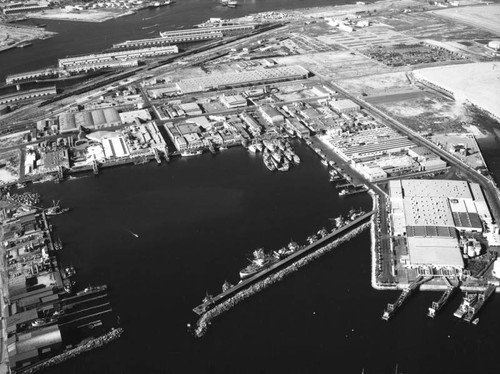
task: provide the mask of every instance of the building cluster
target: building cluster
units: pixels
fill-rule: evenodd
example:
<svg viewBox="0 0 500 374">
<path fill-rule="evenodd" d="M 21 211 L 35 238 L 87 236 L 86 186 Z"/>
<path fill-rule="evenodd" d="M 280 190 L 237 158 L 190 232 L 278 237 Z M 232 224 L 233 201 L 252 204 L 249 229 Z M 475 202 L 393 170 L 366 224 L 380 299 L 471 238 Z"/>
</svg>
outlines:
<svg viewBox="0 0 500 374">
<path fill-rule="evenodd" d="M 359 110 L 359 106 L 351 101 L 345 99 L 330 102 L 330 106 L 339 114 L 332 119 L 329 126 L 321 137 L 339 156 L 350 163 L 352 167 L 370 181 L 377 181 L 409 173 L 425 171 L 433 172 L 447 168 L 446 162 L 442 160 L 434 153 L 424 148 L 418 146 L 405 136 L 390 128 L 376 121 Z"/>
<path fill-rule="evenodd" d="M 481 254 L 481 244 L 477 239 L 477 235 L 494 229 L 493 220 L 484 194 L 479 184 L 455 180 L 425 180 L 393 180 L 389 182 L 389 189 L 391 205 L 391 215 L 393 234 L 406 237 L 407 249 L 400 257 L 401 264 L 405 267 L 429 273 L 429 269 L 447 269 L 459 274 L 465 269 L 464 260 Z"/>
<path fill-rule="evenodd" d="M 29 2 L 15 2 L 5 3 L 1 6 L 3 14 L 7 15 L 18 14 L 42 11 L 48 9 L 48 2 L 33 2 L 27 1 Z"/>
<path fill-rule="evenodd" d="M 148 88 L 148 92 L 151 92 L 150 96 L 157 97 L 160 95 L 165 96 L 171 96 L 222 90 L 232 88 L 263 84 L 267 84 L 308 78 L 310 74 L 308 70 L 300 66 L 281 66 L 267 69 L 264 68 L 225 74 L 210 74 L 200 77 L 183 79 L 175 83 L 164 85 L 159 89 L 152 87 Z"/>
<path fill-rule="evenodd" d="M 49 322 L 55 311 L 53 303 L 59 300 L 58 289 L 62 289 L 63 282 L 56 265 L 53 245 L 50 238 L 50 232 L 46 219 L 41 215 L 37 214 L 34 209 L 23 206 L 16 207 L 2 208 L 1 216 L 4 221 L 2 245 L 6 255 L 7 288 L 9 297 L 4 300 L 8 303 L 7 314 L 5 321 L 8 340 L 3 343 L 7 346 L 10 366 L 14 368 L 20 367 L 24 364 L 40 360 L 54 349 L 60 348 L 62 344 L 62 337 L 59 325 Z"/>
</svg>

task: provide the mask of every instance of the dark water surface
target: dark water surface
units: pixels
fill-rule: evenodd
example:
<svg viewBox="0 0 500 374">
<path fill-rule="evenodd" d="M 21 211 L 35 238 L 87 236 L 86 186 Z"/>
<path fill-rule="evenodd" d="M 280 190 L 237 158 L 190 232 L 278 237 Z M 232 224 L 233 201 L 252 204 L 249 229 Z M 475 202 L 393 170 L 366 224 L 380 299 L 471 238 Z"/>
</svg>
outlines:
<svg viewBox="0 0 500 374">
<path fill-rule="evenodd" d="M 369 195 L 340 198 L 328 181 L 328 173 L 309 148 L 298 146 L 303 163 L 288 173 L 269 173 L 259 157 L 240 149 L 231 149 L 214 157 L 208 154 L 196 158 L 176 159 L 168 165 L 153 164 L 106 169 L 98 178 L 87 174 L 58 185 L 50 183 L 36 186 L 47 206 L 54 199 L 71 208 L 72 212 L 52 219 L 56 232 L 66 244 L 60 256 L 63 264 L 77 267 L 79 287 L 108 283 L 115 313 L 120 315 L 126 334 L 117 342 L 46 371 L 50 373 L 359 373 L 395 373 L 396 364 L 402 373 L 500 373 L 500 365 L 495 353 L 500 344 L 499 323 L 500 297 L 494 296 L 481 313 L 481 323 L 475 327 L 461 323 L 451 315 L 461 300 L 456 296 L 434 321 L 426 317 L 427 306 L 440 297 L 439 293 L 421 293 L 412 298 L 389 324 L 379 319 L 387 302 L 395 301 L 399 293 L 374 291 L 370 285 L 370 239 L 368 231 L 217 318 L 203 339 L 195 339 L 187 331 L 186 324 L 196 321 L 192 308 L 199 303 L 207 291 L 217 293 L 225 280 L 237 282 L 239 269 L 246 265 L 249 252 L 259 246 L 274 250 L 292 239 L 303 242 L 307 236 L 330 223 L 329 219 L 354 207 L 371 208 Z M 0 80 L 6 75 L 55 64 L 60 57 L 99 51 L 123 40 L 153 36 L 150 32 L 187 27 L 214 17 L 228 18 L 268 10 L 338 4 L 329 0 L 238 0 L 245 5 L 235 9 L 220 7 L 215 0 L 179 0 L 174 6 L 142 11 L 134 15 L 99 24 L 41 20 L 50 29 L 60 33 L 53 39 L 35 42 L 28 48 L 11 50 L 0 54 Z M 500 175 L 500 141 L 496 137 L 480 141 L 487 163 L 496 176 Z M 491 132 L 498 128 L 498 123 L 487 123 Z M 156 24 L 155 28 L 141 29 Z"/>
<path fill-rule="evenodd" d="M 451 316 L 461 299 L 457 296 L 434 321 L 424 316 L 431 301 L 440 298 L 438 293 L 417 294 L 389 324 L 379 319 L 386 303 L 395 300 L 399 293 L 374 291 L 370 285 L 370 237 L 368 231 L 217 318 L 205 337 L 197 340 L 187 332 L 186 324 L 196 321 L 191 308 L 199 303 L 206 290 L 216 293 L 225 280 L 236 282 L 239 269 L 245 265 L 248 252 L 260 245 L 272 250 L 293 239 L 303 242 L 308 235 L 330 223 L 329 219 L 354 207 L 371 208 L 369 195 L 340 198 L 328 181 L 328 174 L 313 152 L 302 145 L 296 149 L 304 162 L 288 173 L 270 173 L 263 165 L 261 158 L 240 149 L 231 149 L 214 157 L 208 154 L 196 158 L 178 159 L 167 165 L 148 165 L 108 169 L 97 177 L 83 174 L 79 179 L 56 185 L 51 183 L 36 186 L 47 203 L 56 198 L 74 210 L 52 220 L 65 245 L 61 255 L 63 264 L 73 264 L 79 271 L 77 278 L 80 286 L 107 283 L 111 290 L 113 307 L 126 331 L 123 338 L 109 346 L 50 369 L 51 373 L 324 373 L 380 373 L 394 373 L 396 364 L 403 373 L 499 373 L 500 367 L 495 355 L 498 343 L 500 299 L 495 296 L 481 313 L 481 322 L 478 326 L 465 325 Z M 141 235 L 134 239 L 129 230 Z"/>
<path fill-rule="evenodd" d="M 91 23 L 48 20 L 42 19 L 33 21 L 37 24 L 47 24 L 47 30 L 58 32 L 52 39 L 33 41 L 32 47 L 24 48 L 16 48 L 0 53 L 0 81 L 4 81 L 6 75 L 43 68 L 57 64 L 57 59 L 72 55 L 85 54 L 111 48 L 113 44 L 127 40 L 154 37 L 158 37 L 160 31 L 173 30 L 182 26 L 188 28 L 205 21 L 212 17 L 229 18 L 239 17 L 258 12 L 330 5 L 355 3 L 351 0 L 239 0 L 240 6 L 236 8 L 222 7 L 217 0 L 180 0 L 170 6 L 142 10 L 132 15 L 100 23 Z M 27 24 L 34 24 L 30 20 Z"/>
</svg>

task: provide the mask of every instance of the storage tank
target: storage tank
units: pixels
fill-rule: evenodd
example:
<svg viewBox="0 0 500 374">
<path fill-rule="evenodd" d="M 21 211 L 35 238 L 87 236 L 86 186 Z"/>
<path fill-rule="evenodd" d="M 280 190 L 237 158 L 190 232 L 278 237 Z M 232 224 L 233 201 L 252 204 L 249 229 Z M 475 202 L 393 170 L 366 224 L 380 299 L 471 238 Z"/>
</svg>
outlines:
<svg viewBox="0 0 500 374">
<path fill-rule="evenodd" d="M 472 258 L 476 255 L 475 254 L 474 246 L 470 244 L 468 246 L 468 251 L 467 253 L 470 258 Z"/>
<path fill-rule="evenodd" d="M 481 245 L 478 241 L 477 243 L 475 243 L 474 247 L 475 255 L 478 256 L 481 254 Z"/>
</svg>

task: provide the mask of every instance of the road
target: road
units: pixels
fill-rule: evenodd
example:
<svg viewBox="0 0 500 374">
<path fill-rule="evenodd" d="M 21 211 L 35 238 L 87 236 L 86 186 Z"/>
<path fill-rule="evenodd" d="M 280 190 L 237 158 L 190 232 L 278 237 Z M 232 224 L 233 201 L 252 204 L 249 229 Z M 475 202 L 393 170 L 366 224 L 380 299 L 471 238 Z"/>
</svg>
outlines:
<svg viewBox="0 0 500 374">
<path fill-rule="evenodd" d="M 328 85 L 362 107 L 371 115 L 386 124 L 404 134 L 411 140 L 418 145 L 423 146 L 431 150 L 438 155 L 449 164 L 455 167 L 466 177 L 468 181 L 477 183 L 482 186 L 493 214 L 495 221 L 499 223 L 500 217 L 500 205 L 499 194 L 495 186 L 491 180 L 480 174 L 471 167 L 462 161 L 456 158 L 430 141 L 414 131 L 410 129 L 399 121 L 395 119 L 363 100 L 351 94 L 337 84 L 327 81 Z"/>
</svg>

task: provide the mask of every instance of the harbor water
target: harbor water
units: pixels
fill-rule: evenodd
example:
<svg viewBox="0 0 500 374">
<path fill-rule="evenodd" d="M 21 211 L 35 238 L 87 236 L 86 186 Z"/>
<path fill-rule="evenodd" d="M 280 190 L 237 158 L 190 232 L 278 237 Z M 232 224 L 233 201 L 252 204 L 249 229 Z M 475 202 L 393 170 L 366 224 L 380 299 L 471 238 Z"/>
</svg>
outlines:
<svg viewBox="0 0 500 374">
<path fill-rule="evenodd" d="M 304 242 L 306 237 L 331 223 L 330 219 L 353 208 L 371 209 L 371 200 L 367 194 L 339 198 L 334 187 L 328 183 L 328 172 L 312 151 L 297 142 L 295 146 L 303 162 L 288 173 L 270 173 L 263 164 L 261 158 L 237 147 L 218 154 L 174 160 L 169 164 L 119 167 L 103 171 L 101 175 L 83 174 L 61 184 L 45 183 L 28 187 L 41 193 L 46 207 L 57 199 L 72 212 L 52 218 L 52 222 L 65 247 L 60 253 L 63 266 L 74 265 L 77 269 L 78 288 L 106 283 L 110 288 L 111 304 L 125 330 L 124 336 L 114 343 L 50 369 L 47 373 L 230 373 L 360 373 L 373 374 L 398 372 L 422 374 L 500 373 L 496 350 L 500 343 L 498 312 L 500 308 L 500 298 L 495 294 L 481 312 L 479 326 L 466 325 L 451 316 L 461 301 L 456 296 L 433 321 L 426 317 L 427 307 L 441 295 L 433 292 L 417 293 L 388 324 L 380 318 L 387 303 L 396 300 L 398 292 L 373 290 L 370 285 L 370 235 L 367 231 L 278 283 L 238 305 L 216 320 L 202 339 L 197 339 L 188 332 L 187 324 L 197 322 L 192 310 L 208 292 L 218 294 L 224 281 L 238 282 L 238 271 L 248 263 L 249 253 L 256 248 L 276 249 L 292 240 Z M 29 48 L 13 49 L 0 54 L 0 80 L 6 75 L 56 64 L 59 57 L 100 51 L 124 40 L 158 35 L 159 31 L 187 27 L 214 17 L 230 18 L 261 11 L 342 4 L 332 0 L 238 0 L 243 6 L 233 9 L 219 6 L 216 0 L 179 0 L 173 6 L 144 10 L 134 15 L 99 24 L 41 20 L 49 30 L 60 32 L 53 39 L 34 42 Z M 497 136 L 480 142 L 490 169 L 500 176 Z M 493 133 L 499 127 L 496 123 L 490 126 Z"/>
<path fill-rule="evenodd" d="M 33 41 L 31 46 L 24 48 L 16 48 L 0 53 L 0 81 L 4 82 L 6 76 L 11 74 L 34 70 L 57 65 L 57 59 L 73 55 L 87 54 L 111 48 L 113 44 L 132 39 L 159 37 L 159 32 L 192 27 L 197 24 L 207 21 L 211 16 L 224 19 L 240 17 L 253 13 L 286 9 L 353 3 L 354 1 L 340 0 L 239 0 L 240 7 L 232 8 L 224 7 L 216 0 L 179 0 L 174 4 L 157 8 L 144 9 L 132 15 L 101 23 L 92 23 L 48 20 L 44 19 L 22 22 L 29 25 L 46 24 L 47 31 L 53 31 L 59 33 L 50 39 Z"/>
<path fill-rule="evenodd" d="M 216 319 L 203 338 L 197 339 L 188 332 L 187 323 L 195 324 L 196 317 L 191 309 L 209 292 L 218 293 L 224 281 L 237 282 L 239 269 L 246 265 L 249 252 L 260 246 L 273 250 L 293 239 L 300 242 L 323 226 L 331 224 L 330 219 L 353 208 L 371 209 L 371 199 L 365 194 L 342 198 L 328 181 L 328 172 L 311 149 L 294 142 L 303 163 L 287 173 L 268 172 L 259 155 L 248 154 L 243 148 L 230 149 L 215 156 L 207 154 L 197 157 L 173 160 L 170 164 L 131 166 L 108 169 L 96 177 L 88 173 L 61 184 L 48 183 L 35 186 L 47 204 L 53 199 L 61 199 L 61 204 L 72 208 L 71 212 L 53 219 L 53 224 L 66 246 L 61 252 L 62 265 L 71 264 L 78 269 L 77 281 L 80 287 L 105 283 L 109 284 L 112 305 L 126 331 L 123 337 L 115 343 L 50 369 L 49 373 L 163 373 L 168 372 L 199 373 L 310 373 L 327 372 L 360 373 L 394 373 L 396 366 L 405 373 L 497 373 L 500 369 L 495 352 L 500 340 L 498 335 L 500 299 L 494 296 L 481 313 L 481 323 L 474 327 L 451 317 L 461 298 L 455 297 L 433 321 L 426 317 L 427 308 L 440 293 L 416 293 L 389 324 L 380 319 L 384 306 L 397 298 L 398 292 L 372 290 L 370 283 L 370 237 L 367 231 L 269 288 L 245 301 Z"/>
</svg>

